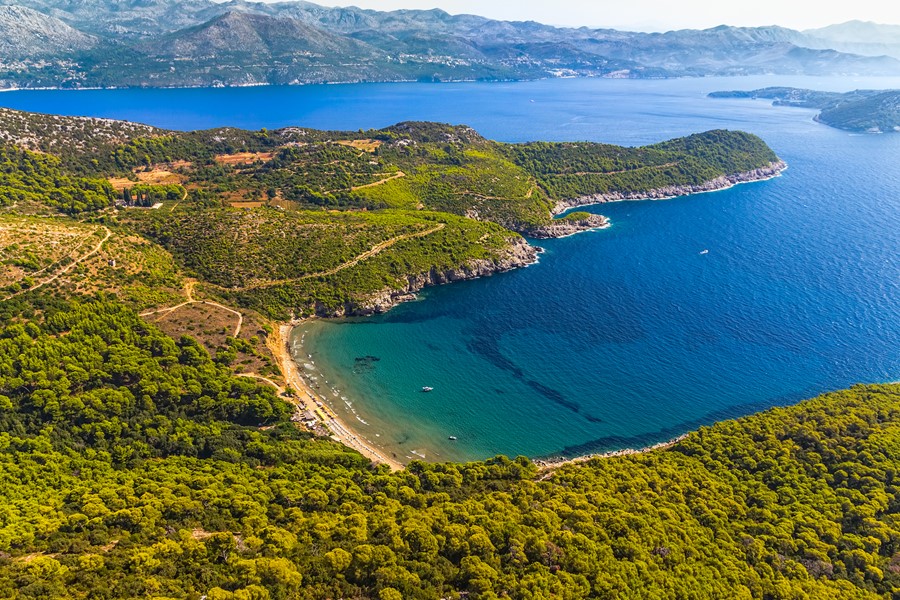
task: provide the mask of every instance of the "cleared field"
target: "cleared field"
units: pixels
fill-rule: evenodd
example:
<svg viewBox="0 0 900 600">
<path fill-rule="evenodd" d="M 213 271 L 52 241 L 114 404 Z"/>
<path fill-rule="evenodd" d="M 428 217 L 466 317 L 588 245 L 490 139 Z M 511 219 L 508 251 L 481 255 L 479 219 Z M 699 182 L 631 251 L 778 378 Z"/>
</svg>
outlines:
<svg viewBox="0 0 900 600">
<path fill-rule="evenodd" d="M 123 177 L 119 177 L 109 178 L 109 181 L 115 190 L 121 192 L 123 189 L 132 187 L 137 183 L 157 185 L 183 184 L 187 178 L 173 170 L 190 166 L 192 164 L 187 161 L 179 161 L 162 165 L 156 165 L 147 170 L 135 170 L 134 174 L 137 178 L 137 182 L 131 179 Z"/>
<path fill-rule="evenodd" d="M 263 162 L 269 162 L 274 156 L 274 152 L 244 152 L 242 153 L 216 155 L 215 160 L 218 164 L 233 165 L 244 165 L 254 163 L 258 161 Z"/>
<path fill-rule="evenodd" d="M 96 236 L 100 227 L 50 218 L 35 218 L 4 215 L 0 217 L 0 287 L 23 282 L 27 277 L 41 279 L 86 253 L 99 240 Z"/>
<path fill-rule="evenodd" d="M 342 140 L 335 142 L 338 144 L 349 147 L 369 153 L 374 153 L 382 144 L 381 140 L 363 139 L 359 139 L 355 140 Z"/>
</svg>

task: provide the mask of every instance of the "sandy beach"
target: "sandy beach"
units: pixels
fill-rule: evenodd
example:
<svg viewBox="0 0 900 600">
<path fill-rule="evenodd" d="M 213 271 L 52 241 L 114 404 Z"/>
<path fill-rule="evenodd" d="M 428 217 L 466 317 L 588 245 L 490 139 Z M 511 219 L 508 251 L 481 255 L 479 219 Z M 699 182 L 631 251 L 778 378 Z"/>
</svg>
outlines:
<svg viewBox="0 0 900 600">
<path fill-rule="evenodd" d="M 270 336 L 269 346 L 282 370 L 287 385 L 295 391 L 296 395 L 295 399 L 300 408 L 326 417 L 324 424 L 335 439 L 359 452 L 377 464 L 386 464 L 394 471 L 403 470 L 404 464 L 389 457 L 382 451 L 357 434 L 340 419 L 322 398 L 303 377 L 290 352 L 289 342 L 292 325 L 284 324 L 279 326 L 277 332 Z"/>
<path fill-rule="evenodd" d="M 300 410 L 308 411 L 316 415 L 327 429 L 332 438 L 357 451 L 377 464 L 387 464 L 394 472 L 405 468 L 404 464 L 388 456 L 385 452 L 360 435 L 345 423 L 302 375 L 299 367 L 290 351 L 290 334 L 294 324 L 283 324 L 269 337 L 269 345 L 283 372 L 287 386 L 295 392 L 294 400 Z M 646 453 L 671 447 L 686 438 L 687 433 L 673 439 L 642 448 L 627 448 L 601 453 L 597 453 L 571 458 L 561 457 L 557 458 L 533 459 L 534 464 L 539 467 L 541 475 L 540 480 L 548 479 L 556 469 L 566 465 L 583 463 L 596 458 L 609 458 Z"/>
</svg>

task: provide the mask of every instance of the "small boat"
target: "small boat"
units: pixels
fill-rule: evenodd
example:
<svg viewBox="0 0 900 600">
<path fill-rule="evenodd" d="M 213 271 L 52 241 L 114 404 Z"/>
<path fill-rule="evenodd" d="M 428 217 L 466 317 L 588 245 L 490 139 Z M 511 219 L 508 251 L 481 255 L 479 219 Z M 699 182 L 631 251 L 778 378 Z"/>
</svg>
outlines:
<svg viewBox="0 0 900 600">
<path fill-rule="evenodd" d="M 434 387 L 424 386 L 421 389 L 422 392 L 429 392 L 433 391 Z"/>
<path fill-rule="evenodd" d="M 707 249 L 703 249 L 699 254 L 701 255 L 705 255 L 709 253 L 709 250 Z"/>
<path fill-rule="evenodd" d="M 456 441 L 457 439 L 457 437 L 452 435 L 447 438 L 452 441 Z"/>
</svg>

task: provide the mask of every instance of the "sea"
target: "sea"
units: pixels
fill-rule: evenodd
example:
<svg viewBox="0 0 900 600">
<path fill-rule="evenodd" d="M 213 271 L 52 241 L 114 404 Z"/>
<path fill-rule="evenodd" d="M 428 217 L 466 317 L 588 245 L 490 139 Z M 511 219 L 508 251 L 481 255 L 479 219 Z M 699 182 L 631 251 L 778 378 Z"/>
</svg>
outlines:
<svg viewBox="0 0 900 600">
<path fill-rule="evenodd" d="M 839 91 L 861 88 L 900 88 L 900 79 L 769 77 L 654 80 L 562 79 L 515 83 L 371 84 L 210 89 L 23 91 L 0 94 L 0 105 L 30 111 L 127 119 L 179 130 L 217 127 L 272 128 L 289 125 L 348 130 L 375 128 L 410 119 L 470 124 L 487 137 L 505 142 L 585 140 L 637 146 L 715 128 L 740 129 L 760 135 L 790 167 L 779 178 L 671 200 L 610 203 L 587 209 L 610 217 L 611 228 L 538 243 L 544 250 L 537 265 L 487 278 L 432 288 L 381 316 L 343 321 L 311 321 L 295 329 L 291 341 L 296 359 L 334 409 L 362 436 L 402 460 L 477 460 L 497 455 L 541 457 L 571 456 L 651 445 L 719 420 L 737 417 L 856 384 L 900 380 L 900 134 L 859 135 L 816 124 L 813 110 L 772 106 L 767 100 L 707 99 L 708 92 L 782 85 Z"/>
</svg>

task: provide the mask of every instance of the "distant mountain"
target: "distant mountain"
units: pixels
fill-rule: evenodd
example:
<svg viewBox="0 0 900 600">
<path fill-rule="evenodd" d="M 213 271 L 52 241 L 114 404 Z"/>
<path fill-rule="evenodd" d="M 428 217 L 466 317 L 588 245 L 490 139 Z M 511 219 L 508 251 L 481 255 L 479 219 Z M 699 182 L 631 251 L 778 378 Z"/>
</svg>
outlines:
<svg viewBox="0 0 900 600">
<path fill-rule="evenodd" d="M 900 60 L 882 54 L 864 56 L 834 49 L 824 38 L 838 33 L 821 30 L 815 35 L 778 27 L 742 28 L 723 26 L 710 29 L 644 33 L 582 28 L 557 28 L 533 22 L 506 22 L 470 15 L 451 15 L 441 10 L 404 10 L 385 12 L 355 8 L 329 8 L 306 2 L 263 3 L 240 0 L 218 3 L 207 0 L 19 0 L 24 6 L 3 8 L 10 16 L 5 51 L 0 47 L 0 62 L 19 57 L 55 56 L 56 60 L 18 63 L 0 76 L 0 86 L 186 86 L 418 80 L 513 80 L 562 76 L 653 77 L 768 74 L 841 75 L 900 75 Z"/>
<path fill-rule="evenodd" d="M 803 32 L 804 37 L 803 42 L 811 48 L 829 48 L 844 52 L 848 52 L 868 56 L 878 56 L 885 55 L 900 59 L 900 25 L 885 25 L 860 21 L 852 21 L 841 24 L 833 25 L 818 29 L 807 30 Z"/>
<path fill-rule="evenodd" d="M 770 87 L 749 91 L 724 91 L 714 92 L 708 95 L 715 98 L 754 98 L 771 99 L 775 105 L 790 106 L 819 109 L 821 112 L 816 116 L 816 120 L 833 127 L 850 131 L 874 133 L 891 132 L 900 132 L 900 90 L 879 91 L 875 90 L 857 90 L 845 93 L 827 92 L 786 87 Z"/>
<path fill-rule="evenodd" d="M 352 59 L 384 59 L 384 53 L 362 42 L 307 25 L 295 19 L 270 17 L 238 12 L 228 12 L 204 24 L 140 43 L 135 47 L 150 55 L 176 58 L 191 57 L 200 60 L 208 58 L 219 58 L 230 55 L 261 58 L 313 56 L 347 60 Z"/>
<path fill-rule="evenodd" d="M 5 59 L 13 58 L 53 56 L 86 50 L 95 47 L 98 42 L 96 38 L 76 30 L 61 20 L 21 6 L 0 6 L 0 58 Z"/>
</svg>

